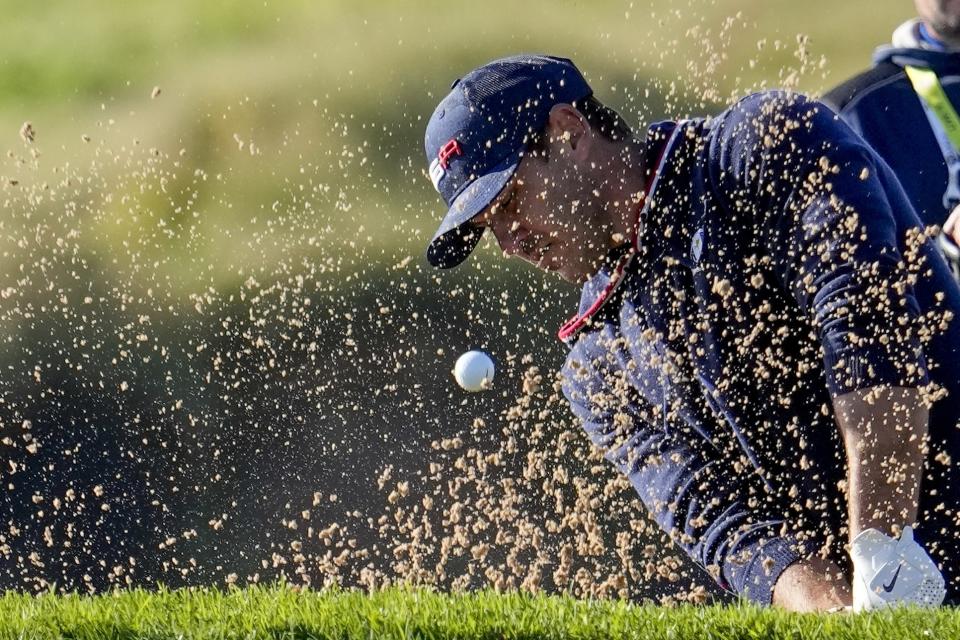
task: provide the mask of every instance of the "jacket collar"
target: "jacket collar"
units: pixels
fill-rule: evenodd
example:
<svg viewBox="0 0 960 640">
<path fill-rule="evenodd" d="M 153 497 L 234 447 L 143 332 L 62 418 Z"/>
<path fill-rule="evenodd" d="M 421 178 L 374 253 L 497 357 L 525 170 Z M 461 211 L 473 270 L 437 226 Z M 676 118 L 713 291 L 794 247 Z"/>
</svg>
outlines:
<svg viewBox="0 0 960 640">
<path fill-rule="evenodd" d="M 943 49 L 932 44 L 923 37 L 920 31 L 920 19 L 913 19 L 901 25 L 893 34 L 892 44 L 879 47 L 874 53 L 873 60 L 875 64 L 889 62 L 901 67 L 908 66 L 914 66 L 928 68 L 940 75 L 955 75 L 960 74 L 960 49 Z"/>
</svg>

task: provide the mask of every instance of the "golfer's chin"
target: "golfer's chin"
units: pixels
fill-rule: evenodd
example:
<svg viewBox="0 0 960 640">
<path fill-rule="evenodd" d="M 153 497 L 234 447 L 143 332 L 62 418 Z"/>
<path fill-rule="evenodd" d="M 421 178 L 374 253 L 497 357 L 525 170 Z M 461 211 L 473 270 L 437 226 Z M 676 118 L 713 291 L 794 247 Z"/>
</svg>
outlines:
<svg viewBox="0 0 960 640">
<path fill-rule="evenodd" d="M 530 261 L 535 267 L 543 271 L 557 276 L 570 283 L 580 285 L 584 283 L 601 269 L 603 262 L 602 257 L 595 257 L 583 255 L 566 255 L 561 251 L 547 253 L 538 262 Z"/>
<path fill-rule="evenodd" d="M 550 273 L 552 273 L 558 276 L 563 280 L 572 284 L 581 285 L 591 278 L 596 271 L 585 264 L 574 262 L 567 262 L 562 264 L 548 263 L 540 268 Z"/>
</svg>

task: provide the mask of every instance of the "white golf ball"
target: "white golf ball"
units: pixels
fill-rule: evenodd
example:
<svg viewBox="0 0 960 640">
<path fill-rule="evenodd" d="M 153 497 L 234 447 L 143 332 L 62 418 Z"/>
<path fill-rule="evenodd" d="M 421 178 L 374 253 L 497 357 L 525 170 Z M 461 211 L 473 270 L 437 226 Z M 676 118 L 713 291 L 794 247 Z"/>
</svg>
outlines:
<svg viewBox="0 0 960 640">
<path fill-rule="evenodd" d="M 475 392 L 490 388 L 495 372 L 494 362 L 486 353 L 476 350 L 472 350 L 461 355 L 456 362 L 454 369 L 454 376 L 458 384 L 464 389 L 471 392 Z"/>
</svg>

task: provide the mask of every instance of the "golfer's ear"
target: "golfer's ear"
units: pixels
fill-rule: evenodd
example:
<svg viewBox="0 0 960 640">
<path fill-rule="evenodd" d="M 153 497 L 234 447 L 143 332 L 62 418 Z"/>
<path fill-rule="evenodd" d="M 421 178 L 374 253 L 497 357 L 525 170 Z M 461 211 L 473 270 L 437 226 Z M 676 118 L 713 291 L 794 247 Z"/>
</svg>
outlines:
<svg viewBox="0 0 960 640">
<path fill-rule="evenodd" d="M 570 104 L 558 104 L 553 106 L 549 114 L 547 128 L 550 138 L 550 156 L 554 158 L 554 154 L 570 155 L 577 161 L 586 159 L 592 140 L 592 133 L 589 124 L 581 113 Z"/>
</svg>

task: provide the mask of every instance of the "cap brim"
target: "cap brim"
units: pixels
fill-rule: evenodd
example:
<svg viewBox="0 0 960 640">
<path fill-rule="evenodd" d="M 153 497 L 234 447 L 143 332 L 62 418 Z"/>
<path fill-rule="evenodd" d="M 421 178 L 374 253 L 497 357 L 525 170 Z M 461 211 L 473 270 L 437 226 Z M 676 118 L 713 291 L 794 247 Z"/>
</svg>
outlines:
<svg viewBox="0 0 960 640">
<path fill-rule="evenodd" d="M 464 261 L 478 244 L 483 231 L 467 224 L 469 220 L 485 209 L 497 196 L 511 178 L 519 163 L 522 154 L 518 152 L 504 160 L 491 171 L 475 180 L 455 198 L 427 250 L 427 259 L 432 266 L 445 269 L 455 267 Z"/>
</svg>

